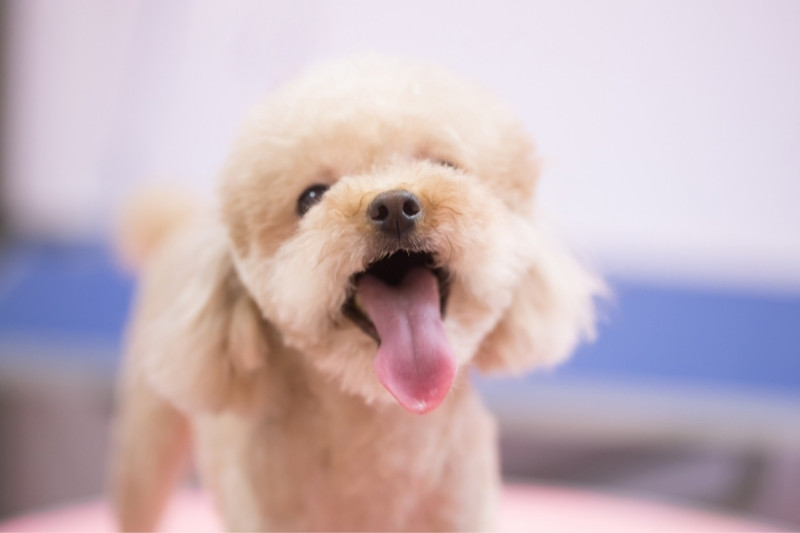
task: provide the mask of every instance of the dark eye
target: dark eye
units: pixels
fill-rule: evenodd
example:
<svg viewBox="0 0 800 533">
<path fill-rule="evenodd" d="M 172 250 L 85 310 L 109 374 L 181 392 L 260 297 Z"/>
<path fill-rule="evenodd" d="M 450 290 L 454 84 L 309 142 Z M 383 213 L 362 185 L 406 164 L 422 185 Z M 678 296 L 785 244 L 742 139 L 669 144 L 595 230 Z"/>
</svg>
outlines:
<svg viewBox="0 0 800 533">
<path fill-rule="evenodd" d="M 316 184 L 304 190 L 302 194 L 299 196 L 296 209 L 299 216 L 303 216 L 311 207 L 320 201 L 322 197 L 329 187 L 328 185 L 320 184 Z"/>
</svg>

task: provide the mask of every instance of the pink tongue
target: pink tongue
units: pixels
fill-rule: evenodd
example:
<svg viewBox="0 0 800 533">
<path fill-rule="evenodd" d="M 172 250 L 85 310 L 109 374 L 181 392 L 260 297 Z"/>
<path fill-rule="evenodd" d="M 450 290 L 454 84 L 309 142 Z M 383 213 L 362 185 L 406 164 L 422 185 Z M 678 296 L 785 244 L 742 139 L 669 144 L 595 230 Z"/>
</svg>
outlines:
<svg viewBox="0 0 800 533">
<path fill-rule="evenodd" d="M 378 378 L 402 406 L 413 413 L 426 413 L 440 405 L 449 391 L 455 377 L 456 365 L 454 354 L 446 338 L 441 317 L 437 280 L 429 270 L 422 268 L 415 268 L 408 273 L 399 286 L 393 288 L 372 275 L 363 275 L 358 286 L 358 293 L 363 307 L 378 331 L 381 342 L 374 364 Z"/>
</svg>

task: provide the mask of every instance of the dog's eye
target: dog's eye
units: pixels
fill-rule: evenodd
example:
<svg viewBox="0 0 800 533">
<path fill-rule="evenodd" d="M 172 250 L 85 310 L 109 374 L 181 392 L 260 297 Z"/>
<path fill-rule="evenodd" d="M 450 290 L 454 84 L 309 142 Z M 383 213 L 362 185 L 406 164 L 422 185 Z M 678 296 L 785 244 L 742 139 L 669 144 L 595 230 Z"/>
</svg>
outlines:
<svg viewBox="0 0 800 533">
<path fill-rule="evenodd" d="M 316 184 L 304 190 L 302 194 L 299 196 L 296 209 L 299 216 L 303 216 L 311 207 L 320 201 L 322 197 L 329 187 L 328 185 L 320 184 Z"/>
</svg>

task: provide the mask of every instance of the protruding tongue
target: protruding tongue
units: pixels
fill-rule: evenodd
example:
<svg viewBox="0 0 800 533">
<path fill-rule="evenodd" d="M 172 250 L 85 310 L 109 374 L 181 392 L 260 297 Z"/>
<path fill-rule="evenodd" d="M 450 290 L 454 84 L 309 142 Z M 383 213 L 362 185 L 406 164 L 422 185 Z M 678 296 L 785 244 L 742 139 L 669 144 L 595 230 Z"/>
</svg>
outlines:
<svg viewBox="0 0 800 533">
<path fill-rule="evenodd" d="M 423 268 L 414 268 L 408 273 L 399 286 L 389 286 L 376 277 L 368 274 L 362 277 L 358 285 L 358 293 L 362 306 L 377 329 L 381 342 L 374 364 L 378 378 L 402 406 L 411 412 L 421 414 L 428 412 L 440 405 L 451 388 L 456 372 L 456 361 L 451 347 L 446 337 L 441 315 L 437 280 L 430 270 Z"/>
</svg>

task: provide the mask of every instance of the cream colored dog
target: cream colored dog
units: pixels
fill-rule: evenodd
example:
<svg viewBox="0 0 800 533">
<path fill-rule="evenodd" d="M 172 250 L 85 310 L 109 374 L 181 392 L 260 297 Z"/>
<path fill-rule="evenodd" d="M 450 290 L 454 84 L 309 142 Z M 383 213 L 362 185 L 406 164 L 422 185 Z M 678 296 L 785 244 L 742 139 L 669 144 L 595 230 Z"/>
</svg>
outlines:
<svg viewBox="0 0 800 533">
<path fill-rule="evenodd" d="M 499 482 L 494 425 L 468 380 L 468 369 L 520 371 L 561 361 L 593 324 L 592 294 L 601 286 L 569 257 L 542 237 L 535 218 L 534 193 L 538 172 L 531 146 L 520 125 L 486 93 L 438 70 L 370 57 L 335 64 L 314 72 L 275 94 L 249 118 L 222 175 L 220 215 L 199 215 L 180 225 L 147 261 L 132 329 L 123 388 L 115 477 L 115 502 L 123 529 L 152 530 L 179 473 L 191 440 L 203 483 L 212 494 L 228 528 L 239 530 L 471 530 L 491 527 Z"/>
</svg>

